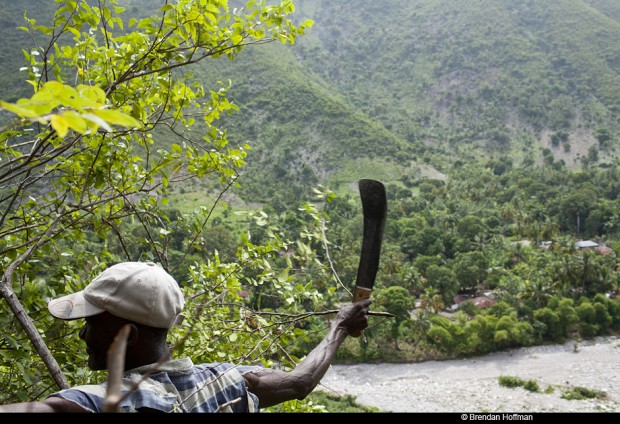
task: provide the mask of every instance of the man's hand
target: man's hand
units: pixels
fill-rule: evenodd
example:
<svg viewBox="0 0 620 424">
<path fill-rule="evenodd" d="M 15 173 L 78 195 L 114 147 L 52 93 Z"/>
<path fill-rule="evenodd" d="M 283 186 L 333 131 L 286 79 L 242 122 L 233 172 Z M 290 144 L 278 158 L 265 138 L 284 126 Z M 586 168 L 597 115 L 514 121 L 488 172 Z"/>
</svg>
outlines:
<svg viewBox="0 0 620 424">
<path fill-rule="evenodd" d="M 370 305 L 373 302 L 369 299 L 358 301 L 353 303 L 344 305 L 335 318 L 332 325 L 338 328 L 346 330 L 348 335 L 351 335 L 355 337 L 359 336 L 364 329 L 368 327 L 368 313 Z"/>
</svg>

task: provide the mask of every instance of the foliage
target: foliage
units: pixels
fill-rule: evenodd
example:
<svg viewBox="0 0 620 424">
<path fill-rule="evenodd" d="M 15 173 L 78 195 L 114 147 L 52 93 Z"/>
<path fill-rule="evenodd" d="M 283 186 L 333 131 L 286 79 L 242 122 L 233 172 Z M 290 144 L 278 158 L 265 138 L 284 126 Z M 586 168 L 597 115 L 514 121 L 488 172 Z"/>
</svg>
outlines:
<svg viewBox="0 0 620 424">
<path fill-rule="evenodd" d="M 519 387 L 524 387 L 526 390 L 534 392 L 540 392 L 540 388 L 538 384 L 535 380 L 524 380 L 518 377 L 510 376 L 505 376 L 503 375 L 499 377 L 499 384 L 504 387 L 512 388 Z"/>
<path fill-rule="evenodd" d="M 393 286 L 382 290 L 376 291 L 376 299 L 381 308 L 394 315 L 391 325 L 392 329 L 391 334 L 395 344 L 395 349 L 398 350 L 398 339 L 401 325 L 406 321 L 410 319 L 410 312 L 413 308 L 413 299 L 405 288 L 398 286 Z"/>
<path fill-rule="evenodd" d="M 208 58 L 235 57 L 249 45 L 274 41 L 291 44 L 312 22 L 295 25 L 286 17 L 295 10 L 290 0 L 277 5 L 251 2 L 242 9 L 229 10 L 225 1 L 196 2 L 183 0 L 162 6 L 156 16 L 122 18 L 125 9 L 112 0 L 93 6 L 87 1 L 60 0 L 50 26 L 27 17 L 22 31 L 48 36 L 50 41 L 24 53 L 33 95 L 15 102 L 1 101 L 0 107 L 18 117 L 1 132 L 2 152 L 0 239 L 4 328 L 1 338 L 3 402 L 37 398 L 55 389 L 44 367 L 48 367 L 58 387 L 98 379 L 78 366 L 85 353 L 80 353 L 76 323 L 56 323 L 44 312 L 47 299 L 68 291 L 78 290 L 109 264 L 124 260 L 155 260 L 180 279 L 192 315 L 174 337 L 178 354 L 190 354 L 200 361 L 222 360 L 273 363 L 292 366 L 297 359 L 288 355 L 285 348 L 306 333 L 295 325 L 307 315 L 276 321 L 256 314 L 255 303 L 243 301 L 242 290 L 257 291 L 262 285 L 274 287 L 292 312 L 303 312 L 304 301 L 321 303 L 321 296 L 309 284 L 288 273 L 294 261 L 274 272 L 274 263 L 292 242 L 282 239 L 277 230 L 269 227 L 262 244 L 254 244 L 242 230 L 235 233 L 242 238 L 235 263 L 222 263 L 217 252 L 210 252 L 208 260 L 201 247 L 202 234 L 218 202 L 202 206 L 192 214 L 168 214 L 165 208 L 171 187 L 176 183 L 203 178 L 219 196 L 235 185 L 248 146 L 230 147 L 225 131 L 216 126 L 221 116 L 239 109 L 226 98 L 226 86 L 208 89 L 181 70 Z M 306 261 L 312 249 L 299 240 L 297 260 Z M 39 360 L 23 335 L 27 335 L 43 361 Z M 64 363 L 63 374 L 54 358 Z"/>
<path fill-rule="evenodd" d="M 523 380 L 519 378 L 512 376 L 505 376 L 503 375 L 499 377 L 499 384 L 504 387 L 514 388 L 515 387 L 519 387 L 523 385 Z"/>
<path fill-rule="evenodd" d="M 526 310 L 520 311 L 503 302 L 499 302 L 493 307 L 480 311 L 473 316 L 457 316 L 451 319 L 434 315 L 430 317 L 430 327 L 422 336 L 447 357 L 451 358 L 491 352 L 508 348 L 534 345 L 547 342 L 563 342 L 569 338 L 578 339 L 613 333 L 609 325 L 617 319 L 616 308 L 617 302 L 598 295 L 598 307 L 592 305 L 587 298 L 580 299 L 581 307 L 573 308 L 573 300 L 569 298 L 554 297 L 546 307 L 532 311 Z"/>
<path fill-rule="evenodd" d="M 585 387 L 578 386 L 561 392 L 561 399 L 574 400 L 600 399 L 602 399 L 606 397 L 605 393 L 598 390 L 585 388 Z"/>
<path fill-rule="evenodd" d="M 590 389 L 579 386 L 574 387 L 561 387 L 561 399 L 570 400 L 604 399 L 607 395 L 603 392 L 595 389 Z M 500 386 L 511 388 L 522 387 L 528 391 L 537 392 L 541 392 L 541 389 L 537 381 L 532 379 L 528 380 L 513 376 L 502 375 L 498 378 Z M 552 386 L 548 386 L 544 391 L 545 394 L 553 393 L 556 389 Z"/>
</svg>

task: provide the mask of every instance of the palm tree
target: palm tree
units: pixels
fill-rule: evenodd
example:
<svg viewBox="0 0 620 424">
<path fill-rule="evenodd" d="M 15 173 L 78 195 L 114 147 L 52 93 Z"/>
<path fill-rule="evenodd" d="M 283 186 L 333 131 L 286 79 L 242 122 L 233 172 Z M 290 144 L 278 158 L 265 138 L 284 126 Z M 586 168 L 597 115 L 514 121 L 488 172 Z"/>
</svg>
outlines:
<svg viewBox="0 0 620 424">
<path fill-rule="evenodd" d="M 429 286 L 425 289 L 423 294 L 420 297 L 420 305 L 422 310 L 428 313 L 429 312 L 437 313 L 445 307 L 442 297 L 440 292 L 434 288 Z"/>
<path fill-rule="evenodd" d="M 522 294 L 522 297 L 530 300 L 539 308 L 545 307 L 549 298 L 553 295 L 553 289 L 550 281 L 543 276 L 533 276 L 533 279 L 529 279 L 525 281 L 524 290 Z"/>
</svg>

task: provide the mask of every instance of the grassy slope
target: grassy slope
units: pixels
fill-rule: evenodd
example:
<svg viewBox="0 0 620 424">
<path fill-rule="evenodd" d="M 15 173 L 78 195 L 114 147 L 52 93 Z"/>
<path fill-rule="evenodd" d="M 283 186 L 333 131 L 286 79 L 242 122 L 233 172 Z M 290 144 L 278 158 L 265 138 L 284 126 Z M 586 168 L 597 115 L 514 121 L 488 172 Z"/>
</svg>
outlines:
<svg viewBox="0 0 620 424">
<path fill-rule="evenodd" d="M 230 138 L 239 144 L 249 140 L 252 147 L 247 173 L 251 177 L 242 182 L 255 196 L 256 202 L 272 196 L 272 189 L 285 192 L 292 189 L 291 182 L 302 187 L 316 181 L 326 181 L 348 183 L 362 177 L 361 173 L 371 173 L 374 178 L 394 178 L 386 168 L 401 169 L 402 165 L 391 160 L 401 151 L 410 150 L 405 141 L 346 102 L 338 93 L 323 86 L 313 73 L 302 67 L 292 56 L 291 49 L 269 45 L 246 51 L 245 55 L 232 64 L 220 63 L 210 70 L 218 76 L 226 76 L 235 81 L 229 95 L 242 109 L 226 122 L 225 126 L 229 131 Z M 369 157 L 383 158 L 379 162 L 390 161 L 389 166 L 377 166 L 365 161 Z M 264 181 L 268 181 L 269 189 L 265 192 Z M 295 193 L 289 192 L 287 196 L 297 197 Z M 352 162 L 359 165 L 348 166 Z"/>
<path fill-rule="evenodd" d="M 498 1 L 445 2 L 401 0 L 334 2 L 319 0 L 306 0 L 298 5 L 299 18 L 312 18 L 316 25 L 292 48 L 275 46 L 254 51 L 223 71 L 237 83 L 231 93 L 243 108 L 238 120 L 230 120 L 230 136 L 253 140 L 255 148 L 247 174 L 258 177 L 250 186 L 253 193 L 265 183 L 284 182 L 276 191 L 286 190 L 292 180 L 301 187 L 306 174 L 299 172 L 306 164 L 320 181 L 351 181 L 364 174 L 389 181 L 420 168 L 421 159 L 448 174 L 453 161 L 482 161 L 506 155 L 518 162 L 527 158 L 541 162 L 543 148 L 551 148 L 555 159 L 577 168 L 591 146 L 596 146 L 595 130 L 609 127 L 615 135 L 619 131 L 615 116 L 620 86 L 615 61 L 620 60 L 620 28 L 613 15 L 619 8 L 594 1 L 569 0 L 551 3 Z M 552 148 L 549 137 L 558 130 L 569 132 L 570 149 Z M 617 159 L 613 149 L 600 155 L 606 162 Z M 269 199 L 274 193 L 268 189 L 263 196 Z"/>
<path fill-rule="evenodd" d="M 543 2 L 520 2 L 518 7 L 511 1 L 430 2 L 426 1 L 394 1 L 374 2 L 374 9 L 357 0 L 345 4 L 325 2 L 315 18 L 317 22 L 314 32 L 324 48 L 303 56 L 320 76 L 334 85 L 357 106 L 409 140 L 426 140 L 438 148 L 445 140 L 456 154 L 468 144 L 476 144 L 488 152 L 506 153 L 506 145 L 497 145 L 496 131 L 504 131 L 513 137 L 512 150 L 523 149 L 519 134 L 526 131 L 538 141 L 534 147 L 544 146 L 546 130 L 564 127 L 561 114 L 566 107 L 575 112 L 575 118 L 567 129 L 580 138 L 573 139 L 573 144 L 592 143 L 591 130 L 600 123 L 616 126 L 612 113 L 618 98 L 615 93 L 619 87 L 616 68 L 610 65 L 620 57 L 617 42 L 620 29 L 616 22 L 581 1 Z M 330 52 L 324 60 L 319 53 Z M 579 129 L 585 127 L 587 131 L 582 136 Z"/>
</svg>

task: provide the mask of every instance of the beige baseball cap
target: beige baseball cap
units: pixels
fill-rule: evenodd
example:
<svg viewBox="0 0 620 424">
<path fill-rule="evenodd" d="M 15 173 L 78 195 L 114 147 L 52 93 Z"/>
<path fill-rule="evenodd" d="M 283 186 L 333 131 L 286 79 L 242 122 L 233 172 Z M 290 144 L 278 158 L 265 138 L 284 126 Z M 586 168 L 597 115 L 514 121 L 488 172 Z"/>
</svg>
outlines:
<svg viewBox="0 0 620 424">
<path fill-rule="evenodd" d="M 116 316 L 141 324 L 158 328 L 170 328 L 182 319 L 181 312 L 185 303 L 183 294 L 174 278 L 158 265 L 150 262 L 124 262 L 109 267 L 93 280 L 89 284 L 84 290 L 52 300 L 48 303 L 48 308 L 52 315 L 60 319 L 71 320 L 96 315 L 106 311 Z"/>
</svg>

